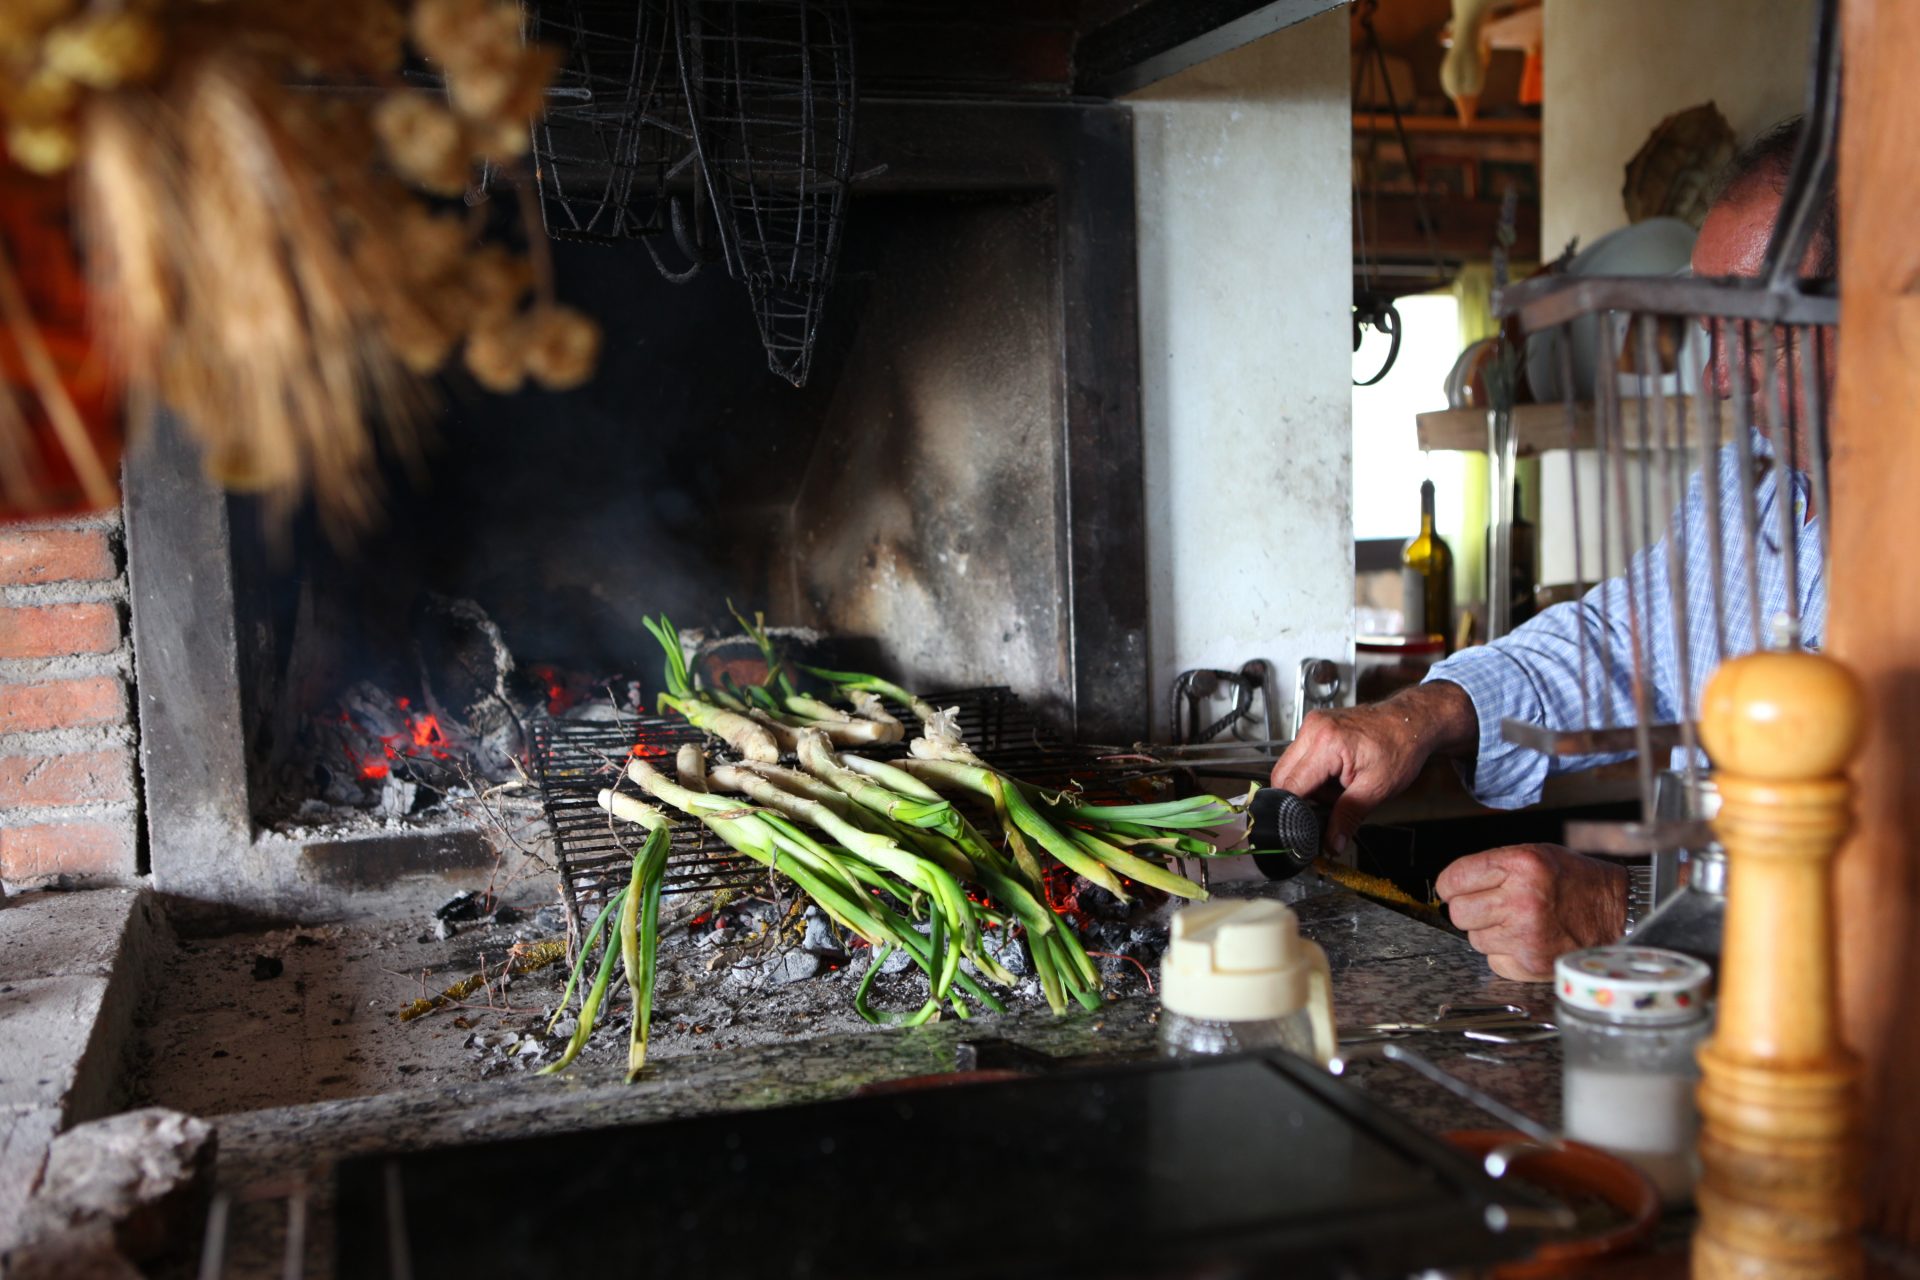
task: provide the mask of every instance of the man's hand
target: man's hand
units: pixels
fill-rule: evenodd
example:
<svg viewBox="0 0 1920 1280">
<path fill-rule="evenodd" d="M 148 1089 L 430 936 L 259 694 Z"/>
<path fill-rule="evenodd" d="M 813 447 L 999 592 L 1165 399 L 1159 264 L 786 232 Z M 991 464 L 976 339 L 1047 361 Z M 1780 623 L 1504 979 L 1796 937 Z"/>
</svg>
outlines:
<svg viewBox="0 0 1920 1280">
<path fill-rule="evenodd" d="M 1471 700 L 1460 686 L 1444 681 L 1435 681 L 1403 691 L 1383 703 L 1311 713 L 1272 771 L 1271 784 L 1307 798 L 1331 783 L 1341 789 L 1327 824 L 1327 842 L 1336 853 L 1343 851 L 1368 811 L 1409 786 L 1432 755 L 1473 746 L 1478 740 L 1478 721 Z"/>
<path fill-rule="evenodd" d="M 1526 843 L 1464 857 L 1447 866 L 1436 882 L 1435 891 L 1447 903 L 1452 924 L 1466 931 L 1473 946 L 1487 957 L 1495 975 L 1519 981 L 1552 981 L 1555 958 L 1567 952 L 1617 941 L 1625 929 L 1629 878 L 1624 867 L 1584 857 L 1558 845 Z"/>
</svg>

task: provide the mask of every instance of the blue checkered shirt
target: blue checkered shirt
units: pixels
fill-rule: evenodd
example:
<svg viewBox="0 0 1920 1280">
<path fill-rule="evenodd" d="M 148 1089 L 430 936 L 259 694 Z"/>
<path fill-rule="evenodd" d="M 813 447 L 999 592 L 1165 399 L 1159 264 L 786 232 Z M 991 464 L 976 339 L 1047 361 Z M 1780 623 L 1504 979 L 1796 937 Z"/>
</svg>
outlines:
<svg viewBox="0 0 1920 1280">
<path fill-rule="evenodd" d="M 1479 747 L 1469 784 L 1478 801 L 1496 808 L 1515 808 L 1536 802 L 1549 774 L 1592 767 L 1621 756 L 1552 757 L 1504 741 L 1500 724 L 1506 717 L 1560 730 L 1634 724 L 1633 647 L 1628 600 L 1629 581 L 1651 622 L 1642 630 L 1651 640 L 1650 719 L 1659 724 L 1696 716 L 1702 689 L 1722 659 L 1754 649 L 1754 612 L 1742 526 L 1742 478 L 1735 445 L 1721 450 L 1718 491 L 1722 525 L 1724 642 L 1716 619 L 1704 472 L 1695 472 L 1663 538 L 1633 557 L 1628 574 L 1602 582 L 1581 599 L 1550 607 L 1499 640 L 1455 654 L 1434 666 L 1426 679 L 1452 681 L 1468 693 L 1479 718 Z M 1764 639 L 1788 606 L 1787 561 L 1781 553 L 1777 479 L 1769 462 L 1754 489 L 1761 633 Z M 1792 480 L 1797 532 L 1797 592 L 1803 644 L 1812 649 L 1820 646 L 1826 612 L 1820 521 L 1806 518 L 1810 487 L 1806 475 L 1794 470 Z M 1684 548 L 1687 658 L 1684 675 L 1669 581 L 1669 538 Z M 1597 568 L 1598 548 L 1583 547 L 1588 572 Z M 1768 462 L 1765 445 L 1755 433 L 1755 462 Z"/>
</svg>

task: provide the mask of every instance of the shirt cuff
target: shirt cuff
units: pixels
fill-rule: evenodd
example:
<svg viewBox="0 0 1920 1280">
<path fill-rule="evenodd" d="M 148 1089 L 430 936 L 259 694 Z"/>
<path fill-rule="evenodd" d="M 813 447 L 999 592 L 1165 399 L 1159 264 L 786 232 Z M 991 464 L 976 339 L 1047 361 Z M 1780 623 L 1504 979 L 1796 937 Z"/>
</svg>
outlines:
<svg viewBox="0 0 1920 1280">
<path fill-rule="evenodd" d="M 1545 754 L 1507 742 L 1502 735 L 1502 720 L 1509 717 L 1538 721 L 1541 709 L 1523 704 L 1531 700 L 1531 685 L 1519 663 L 1490 646 L 1480 646 L 1449 657 L 1433 667 L 1423 682 L 1444 681 L 1456 684 L 1466 693 L 1477 714 L 1479 739 L 1473 768 L 1460 767 L 1462 780 L 1479 803 L 1495 809 L 1516 809 L 1538 802 L 1552 762 Z"/>
</svg>

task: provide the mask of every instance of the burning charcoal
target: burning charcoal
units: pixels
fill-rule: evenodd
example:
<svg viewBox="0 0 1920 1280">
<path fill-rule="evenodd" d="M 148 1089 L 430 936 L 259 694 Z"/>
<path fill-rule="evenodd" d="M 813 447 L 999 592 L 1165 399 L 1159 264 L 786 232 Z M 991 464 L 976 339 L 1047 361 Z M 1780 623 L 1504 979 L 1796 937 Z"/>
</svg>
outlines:
<svg viewBox="0 0 1920 1280">
<path fill-rule="evenodd" d="M 1018 978 L 1030 974 L 1030 965 L 1026 949 L 1019 938 L 1013 936 L 1010 930 L 983 931 L 988 951 L 992 958 L 1009 972 Z"/>
<path fill-rule="evenodd" d="M 619 720 L 627 713 L 603 699 L 579 703 L 567 710 L 560 718 L 572 722 L 611 723 Z"/>
<path fill-rule="evenodd" d="M 742 925 L 750 927 L 757 924 L 771 924 L 781 913 L 775 904 L 756 897 L 742 898 L 732 905 L 731 909 Z"/>
<path fill-rule="evenodd" d="M 497 625 L 476 602 L 427 593 L 415 611 L 414 630 L 416 650 L 426 703 L 438 722 L 436 728 L 447 743 L 456 743 L 471 752 L 479 772 L 492 779 L 510 776 L 513 757 L 523 746 L 508 684 L 515 662 Z"/>
<path fill-rule="evenodd" d="M 801 946 L 803 950 L 819 956 L 834 957 L 844 956 L 846 948 L 835 934 L 827 917 L 817 906 L 809 906 L 805 913 L 805 930 Z"/>
<path fill-rule="evenodd" d="M 1151 922 L 1134 926 L 1123 953 L 1127 954 L 1156 959 L 1164 953 L 1169 941 L 1170 932 L 1168 924 Z"/>
<path fill-rule="evenodd" d="M 403 817 L 413 812 L 417 806 L 420 790 L 417 783 L 402 778 L 395 773 L 389 772 L 382 781 L 382 789 L 377 809 L 383 816 L 391 818 Z"/>
<path fill-rule="evenodd" d="M 465 890 L 454 895 L 440 905 L 434 912 L 436 919 L 450 921 L 466 921 L 479 919 L 481 912 L 481 897 L 475 890 Z"/>
<path fill-rule="evenodd" d="M 251 973 L 256 981 L 263 981 L 278 978 L 284 971 L 284 962 L 279 957 L 263 955 L 255 956 Z"/>
<path fill-rule="evenodd" d="M 1085 880 L 1078 880 L 1075 899 L 1080 908 L 1094 918 L 1104 921 L 1125 921 L 1130 913 L 1129 907 L 1106 890 Z"/>
<path fill-rule="evenodd" d="M 769 963 L 769 978 L 775 983 L 786 984 L 808 980 L 818 975 L 825 965 L 820 956 L 804 950 L 795 949 L 787 952 Z"/>
</svg>

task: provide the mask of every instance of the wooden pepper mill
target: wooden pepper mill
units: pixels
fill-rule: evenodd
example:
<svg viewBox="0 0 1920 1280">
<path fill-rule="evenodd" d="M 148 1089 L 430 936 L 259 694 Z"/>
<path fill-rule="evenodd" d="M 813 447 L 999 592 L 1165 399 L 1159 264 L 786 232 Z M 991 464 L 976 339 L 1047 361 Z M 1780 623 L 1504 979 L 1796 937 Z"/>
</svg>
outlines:
<svg viewBox="0 0 1920 1280">
<path fill-rule="evenodd" d="M 1860 1128 L 1857 1063 L 1840 1042 L 1836 1002 L 1832 859 L 1849 823 L 1850 786 L 1843 773 L 1861 735 L 1862 702 L 1858 684 L 1846 667 L 1816 653 L 1762 652 L 1727 661 L 1709 684 L 1703 700 L 1701 736 L 1715 763 L 1721 804 L 1714 826 L 1729 858 L 1729 884 L 1715 1035 L 1700 1051 L 1701 1177 L 1696 1196 L 1701 1221 L 1692 1242 L 1695 1280 L 1834 1280 L 1860 1276 Z"/>
</svg>

